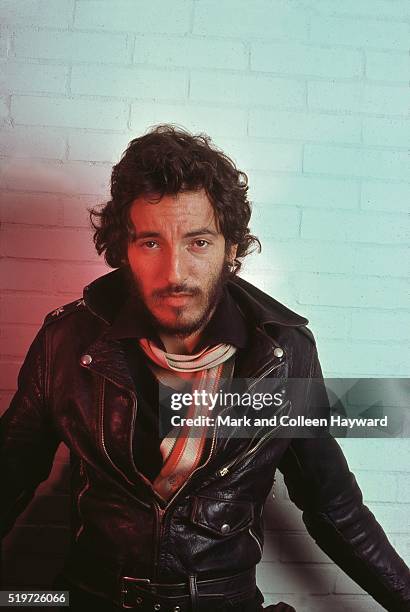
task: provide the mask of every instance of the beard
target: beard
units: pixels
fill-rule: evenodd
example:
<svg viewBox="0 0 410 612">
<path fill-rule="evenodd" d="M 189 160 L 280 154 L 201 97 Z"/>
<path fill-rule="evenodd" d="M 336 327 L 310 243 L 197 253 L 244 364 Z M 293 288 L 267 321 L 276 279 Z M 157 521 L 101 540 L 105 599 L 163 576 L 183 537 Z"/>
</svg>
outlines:
<svg viewBox="0 0 410 612">
<path fill-rule="evenodd" d="M 143 315 L 157 332 L 178 337 L 185 338 L 205 327 L 221 298 L 227 281 L 232 275 L 229 261 L 225 259 L 222 268 L 218 274 L 209 279 L 206 287 L 202 284 L 198 286 L 191 286 L 187 284 L 170 284 L 163 288 L 153 290 L 149 297 L 153 305 L 160 304 L 162 299 L 179 293 L 192 295 L 198 305 L 197 314 L 190 316 L 190 306 L 173 306 L 171 310 L 173 315 L 172 321 L 163 321 L 157 317 L 147 303 L 140 280 L 133 272 L 130 266 L 126 266 L 126 273 L 128 288 L 131 294 L 137 301 Z"/>
</svg>

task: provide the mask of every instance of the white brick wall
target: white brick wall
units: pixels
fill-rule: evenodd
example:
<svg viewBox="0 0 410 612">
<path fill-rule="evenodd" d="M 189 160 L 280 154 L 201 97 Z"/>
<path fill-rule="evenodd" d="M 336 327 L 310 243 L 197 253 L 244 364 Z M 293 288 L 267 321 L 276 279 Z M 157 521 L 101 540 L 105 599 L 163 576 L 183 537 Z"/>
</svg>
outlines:
<svg viewBox="0 0 410 612">
<path fill-rule="evenodd" d="M 251 197 L 254 203 L 253 231 L 261 236 L 265 250 L 245 263 L 244 275 L 309 319 L 316 335 L 324 372 L 334 376 L 390 376 L 408 374 L 408 253 L 409 231 L 407 212 L 410 193 L 408 166 L 408 41 L 410 12 L 408 0 L 256 0 L 174 0 L 170 11 L 163 0 L 135 2 L 131 0 L 0 0 L 0 183 L 2 231 L 0 245 L 1 404 L 5 407 L 14 388 L 19 364 L 46 311 L 79 296 L 82 286 L 106 270 L 92 249 L 86 209 L 107 197 L 110 169 L 130 139 L 158 122 L 174 122 L 208 134 L 249 173 Z M 304 612 L 368 612 L 380 609 L 322 554 L 306 534 L 298 510 L 291 505 L 279 477 L 276 502 L 268 504 L 266 515 L 267 549 L 258 573 L 268 604 L 282 598 Z M 341 443 L 369 504 L 402 555 L 409 559 L 409 445 L 407 440 L 352 440 Z"/>
</svg>

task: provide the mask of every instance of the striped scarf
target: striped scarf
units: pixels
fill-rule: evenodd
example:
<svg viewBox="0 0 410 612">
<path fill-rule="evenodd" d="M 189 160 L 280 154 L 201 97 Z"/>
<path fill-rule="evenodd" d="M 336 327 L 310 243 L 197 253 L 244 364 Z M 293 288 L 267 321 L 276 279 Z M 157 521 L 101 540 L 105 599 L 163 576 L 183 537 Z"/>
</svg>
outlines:
<svg viewBox="0 0 410 612">
<path fill-rule="evenodd" d="M 233 357 L 237 348 L 229 344 L 219 344 L 211 347 L 207 347 L 198 353 L 190 355 L 181 355 L 165 352 L 149 340 L 144 338 L 139 341 L 141 347 L 149 359 L 149 366 L 160 383 L 168 384 L 171 376 L 190 381 L 192 385 L 192 392 L 196 390 L 211 393 L 217 392 L 223 369 L 225 375 L 229 361 L 231 373 L 233 368 Z M 166 437 L 161 442 L 160 449 L 163 459 L 163 465 L 159 474 L 153 483 L 154 489 L 166 500 L 170 499 L 200 463 L 203 454 L 206 438 L 207 428 L 203 426 L 200 436 L 191 436 L 191 427 L 186 425 L 172 429 Z M 186 418 L 193 418 L 208 414 L 208 407 L 192 403 L 187 412 Z"/>
</svg>

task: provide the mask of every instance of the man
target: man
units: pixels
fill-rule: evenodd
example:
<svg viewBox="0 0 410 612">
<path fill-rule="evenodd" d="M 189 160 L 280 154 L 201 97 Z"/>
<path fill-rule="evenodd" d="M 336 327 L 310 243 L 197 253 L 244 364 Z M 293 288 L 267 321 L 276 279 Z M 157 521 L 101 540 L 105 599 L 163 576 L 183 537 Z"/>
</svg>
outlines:
<svg viewBox="0 0 410 612">
<path fill-rule="evenodd" d="M 263 436 L 220 435 L 217 428 L 205 426 L 194 436 L 189 426 L 161 431 L 158 394 L 160 386 L 204 391 L 218 388 L 223 381 L 251 380 L 256 385 L 265 380 L 322 379 L 315 342 L 303 318 L 237 276 L 241 260 L 258 241 L 249 232 L 250 209 L 246 178 L 223 153 L 212 147 L 208 138 L 162 125 L 132 141 L 120 162 L 112 169 L 111 200 L 100 210 L 91 211 L 96 249 L 115 270 L 84 289 L 84 297 L 49 314 L 30 349 L 19 376 L 18 390 L 2 420 L 2 495 L 3 531 L 7 531 L 31 498 L 38 483 L 48 476 L 57 446 L 62 440 L 72 452 L 73 540 L 69 557 L 55 587 L 70 589 L 72 609 L 117 610 L 123 608 L 167 611 L 262 610 L 263 598 L 255 582 L 255 567 L 262 555 L 263 535 L 261 514 L 277 468 L 283 472 L 291 499 L 302 509 L 307 530 L 329 556 L 389 611 L 410 611 L 410 573 L 363 502 L 361 493 L 336 441 L 326 432 L 318 437 L 279 437 L 274 427 Z M 309 383 L 303 395 L 302 414 L 312 415 L 324 405 Z M 294 609 L 282 603 L 270 608 L 279 611 Z"/>
</svg>

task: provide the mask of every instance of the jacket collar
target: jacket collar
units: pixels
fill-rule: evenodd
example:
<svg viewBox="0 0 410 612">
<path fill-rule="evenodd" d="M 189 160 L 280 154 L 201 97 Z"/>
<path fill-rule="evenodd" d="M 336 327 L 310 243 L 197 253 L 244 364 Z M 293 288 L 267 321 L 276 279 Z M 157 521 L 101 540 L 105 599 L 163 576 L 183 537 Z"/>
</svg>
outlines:
<svg viewBox="0 0 410 612">
<path fill-rule="evenodd" d="M 308 320 L 304 317 L 296 313 L 258 288 L 247 281 L 239 277 L 233 277 L 228 283 L 228 288 L 238 304 L 242 306 L 252 318 L 255 324 L 263 328 L 269 325 L 280 325 L 290 327 L 296 327 L 308 325 Z"/>
<path fill-rule="evenodd" d="M 287 370 L 287 361 L 286 350 L 277 342 L 277 326 L 288 327 L 301 327 L 306 325 L 308 321 L 248 282 L 243 279 L 235 277 L 227 282 L 227 288 L 242 311 L 248 324 L 249 333 L 249 347 L 238 354 L 236 376 L 243 378 L 250 377 L 257 377 L 275 362 L 282 367 L 284 375 Z M 84 289 L 84 301 L 87 308 L 108 325 L 88 349 L 88 353 L 92 358 L 90 369 L 118 385 L 134 391 L 134 385 L 126 361 L 124 351 L 120 341 L 111 335 L 113 320 L 129 296 L 125 271 L 120 268 L 97 279 Z M 271 357 L 276 346 L 282 349 L 281 357 Z"/>
</svg>

